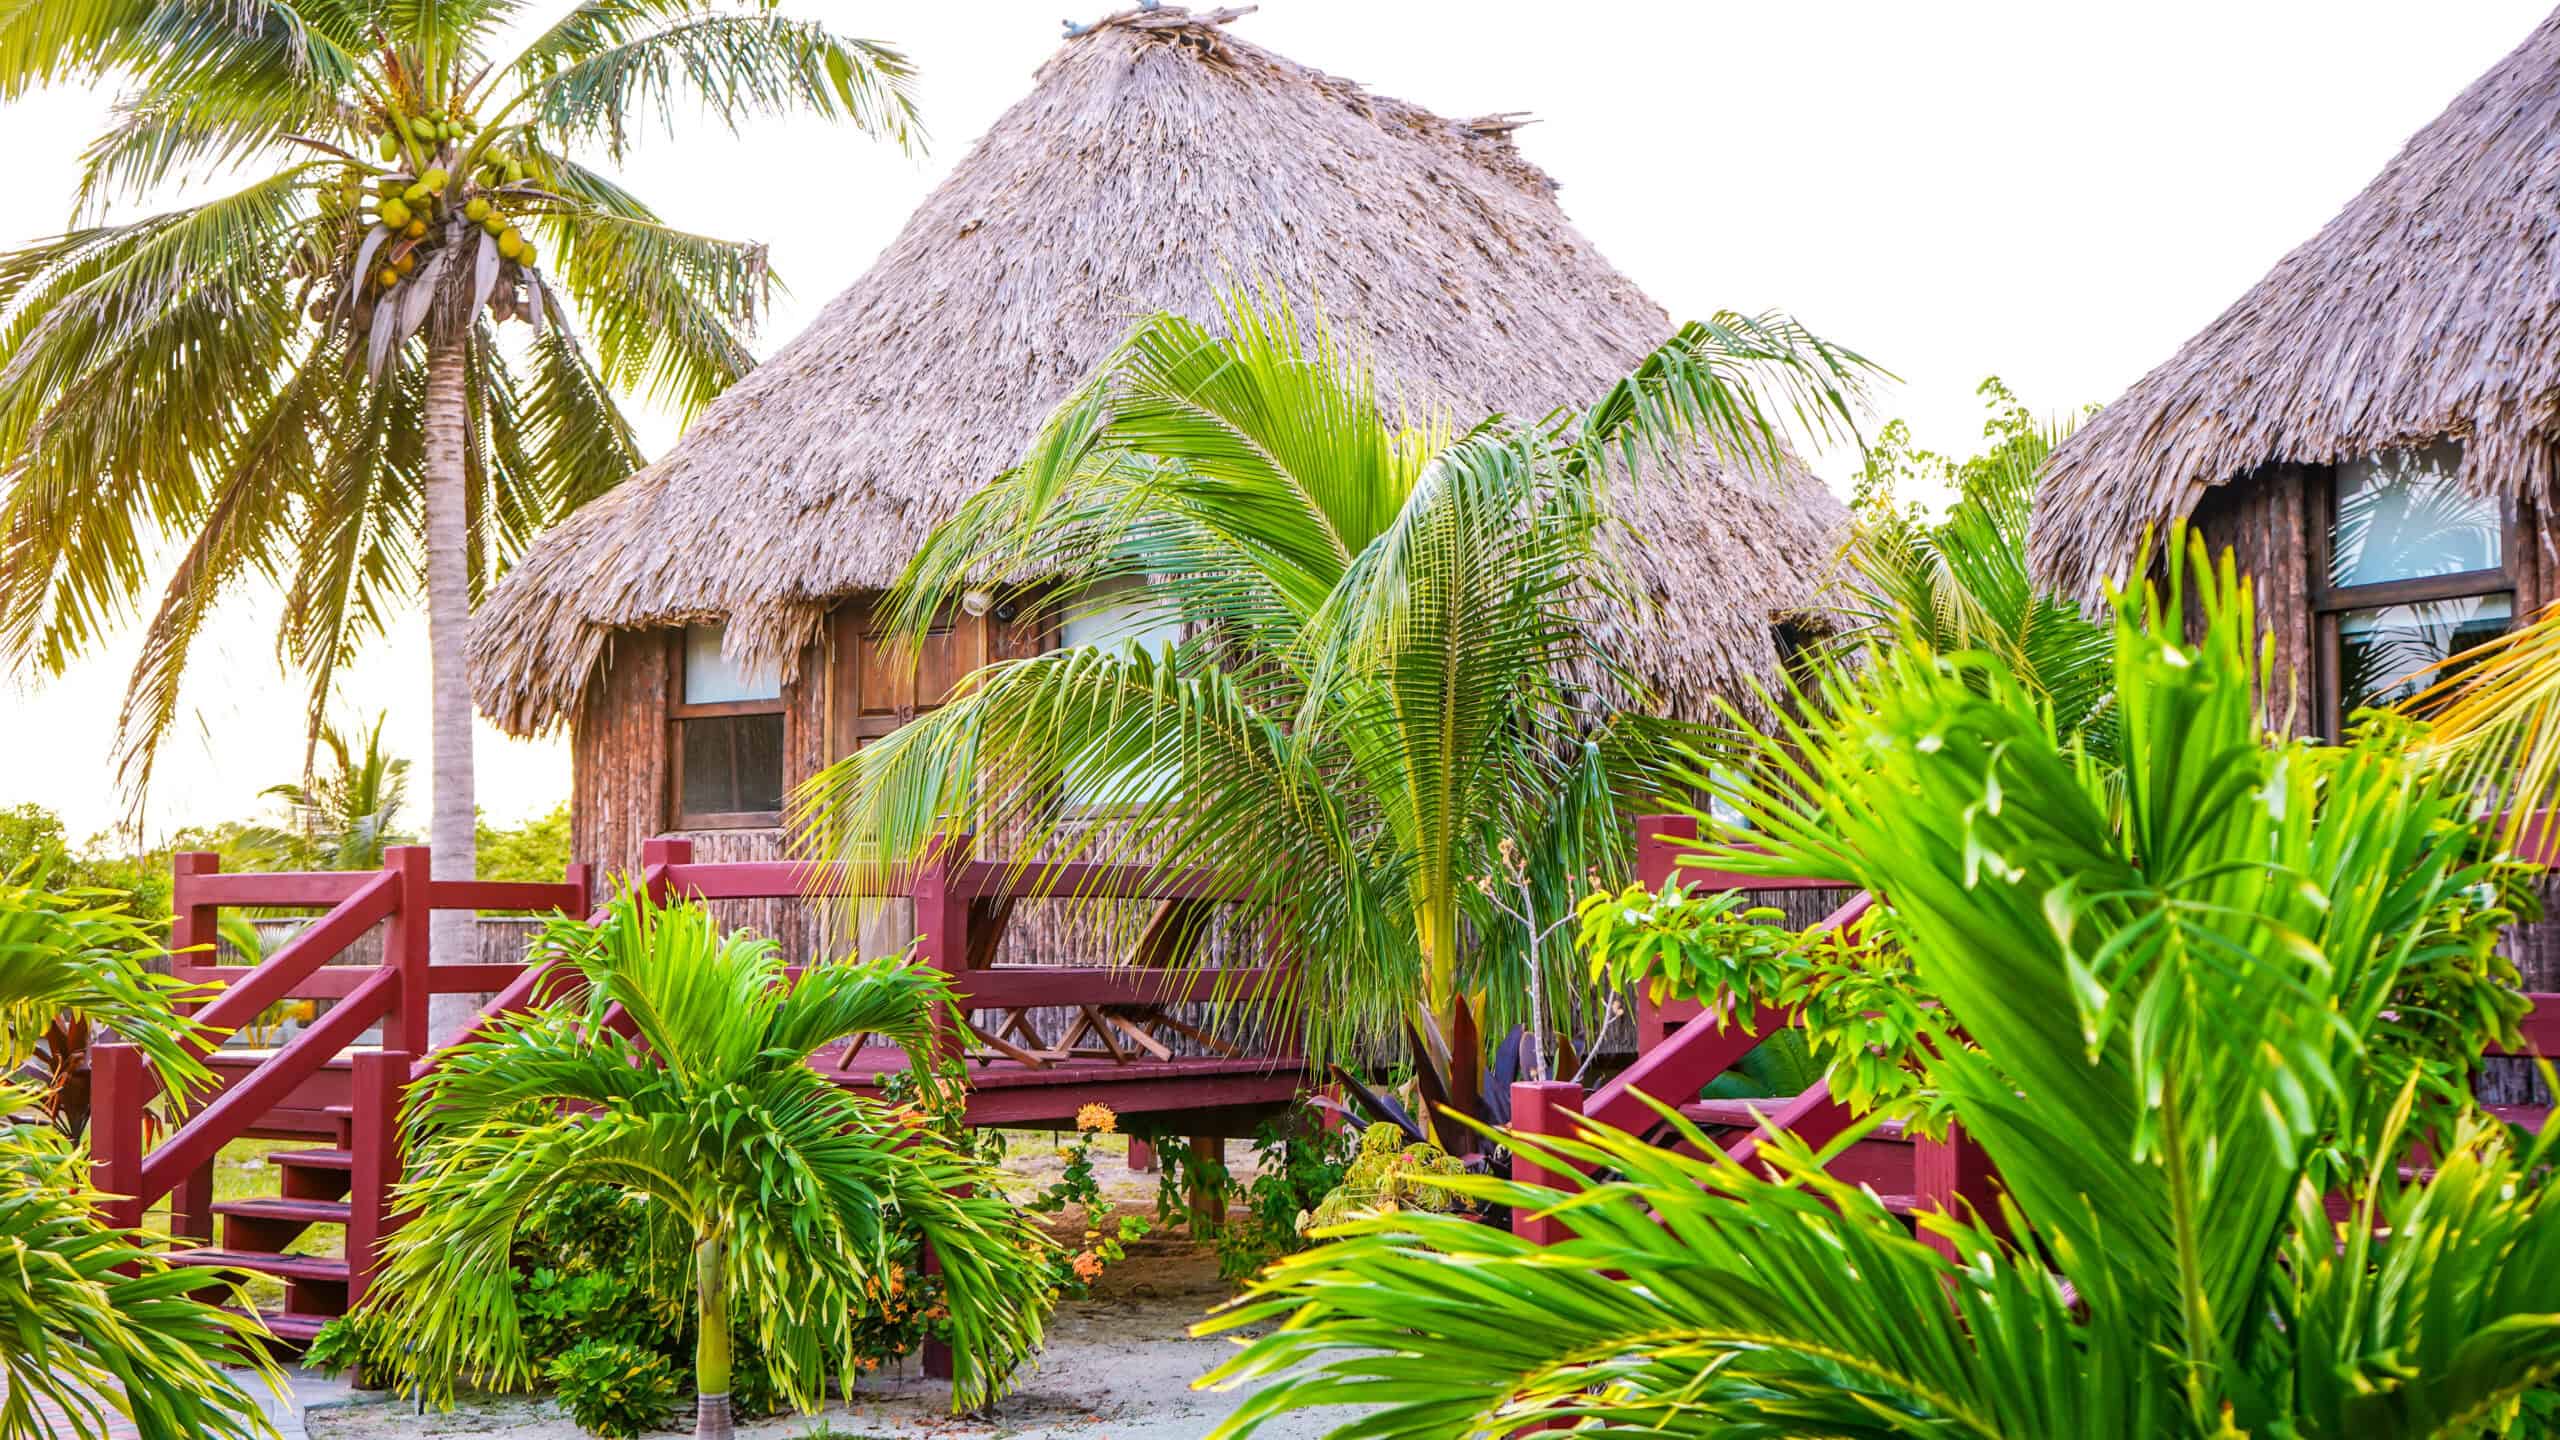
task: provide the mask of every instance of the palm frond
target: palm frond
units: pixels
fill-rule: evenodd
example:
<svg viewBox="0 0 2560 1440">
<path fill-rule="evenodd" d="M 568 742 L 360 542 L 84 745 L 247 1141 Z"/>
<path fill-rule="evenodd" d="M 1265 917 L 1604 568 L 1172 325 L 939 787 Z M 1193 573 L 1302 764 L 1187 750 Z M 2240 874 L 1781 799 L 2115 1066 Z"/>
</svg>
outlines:
<svg viewBox="0 0 2560 1440">
<path fill-rule="evenodd" d="M 655 114 L 672 134 L 681 110 L 699 109 L 735 133 L 754 117 L 808 111 L 907 146 L 917 137 L 910 68 L 901 54 L 881 43 L 842 37 L 816 23 L 759 11 L 743 14 L 664 6 L 584 5 L 536 43 L 516 64 L 530 113 L 545 135 L 564 143 L 599 141 L 617 161 L 632 142 L 632 126 Z"/>
</svg>

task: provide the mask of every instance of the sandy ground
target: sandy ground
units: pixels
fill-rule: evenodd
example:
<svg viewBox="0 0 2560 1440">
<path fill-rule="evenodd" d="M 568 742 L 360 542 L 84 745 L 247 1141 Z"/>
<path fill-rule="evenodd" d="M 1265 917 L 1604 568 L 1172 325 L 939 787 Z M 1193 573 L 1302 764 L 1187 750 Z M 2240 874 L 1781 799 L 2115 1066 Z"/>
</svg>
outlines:
<svg viewBox="0 0 2560 1440">
<path fill-rule="evenodd" d="M 1187 1327 L 1231 1294 L 1208 1253 L 1177 1237 L 1138 1242 L 1128 1260 L 1105 1274 L 1093 1299 L 1063 1303 L 1053 1315 L 1044 1352 L 1007 1397 L 978 1415 L 952 1416 L 947 1387 L 913 1374 L 876 1379 L 852 1399 L 817 1417 L 788 1416 L 739 1426 L 739 1434 L 767 1440 L 816 1435 L 838 1440 L 899 1440 L 928 1436 L 951 1440 L 1196 1440 L 1237 1405 L 1239 1395 L 1196 1392 L 1191 1384 L 1233 1352 L 1229 1339 L 1190 1339 Z M 487 1436 L 510 1440 L 574 1440 L 583 1434 L 549 1401 L 507 1396 L 467 1400 L 451 1412 L 423 1414 L 385 1397 L 341 1393 L 310 1408 L 304 1421 L 311 1440 L 424 1440 L 428 1437 Z M 1115 1204 L 1152 1214 L 1155 1178 L 1130 1175 L 1116 1156 L 1096 1159 L 1098 1175 Z M 1034 1184 L 1057 1168 L 1047 1139 L 1019 1138 L 1007 1168 Z M 1338 1414 L 1295 1417 L 1257 1432 L 1268 1440 L 1314 1440 L 1345 1418 Z M 1232 1147 L 1240 1183 L 1249 1178 L 1241 1144 Z"/>
</svg>

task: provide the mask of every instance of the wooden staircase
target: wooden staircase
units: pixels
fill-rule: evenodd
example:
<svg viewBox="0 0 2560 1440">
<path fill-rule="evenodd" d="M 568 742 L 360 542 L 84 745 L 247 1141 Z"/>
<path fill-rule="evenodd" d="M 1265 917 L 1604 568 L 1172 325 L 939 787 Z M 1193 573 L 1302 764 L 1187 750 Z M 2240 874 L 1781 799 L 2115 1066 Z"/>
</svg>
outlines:
<svg viewBox="0 0 2560 1440">
<path fill-rule="evenodd" d="M 204 1052 L 218 1086 L 152 1133 L 161 1086 L 138 1050 L 118 1043 L 92 1047 L 92 1182 L 110 1222 L 133 1228 L 165 1200 L 177 1264 L 229 1277 L 266 1277 L 282 1284 L 282 1304 L 262 1313 L 279 1342 L 298 1346 L 363 1301 L 398 1223 L 399 1113 L 409 1087 L 434 1068 L 425 1018 L 433 994 L 496 992 L 465 1034 L 552 994 L 550 977 L 521 963 L 429 965 L 428 920 L 437 909 L 593 914 L 595 893 L 585 865 L 557 883 L 435 880 L 425 846 L 391 847 L 379 872 L 223 873 L 211 853 L 176 856 L 172 974 L 212 991 L 194 1017 L 218 1037 L 246 1029 L 286 999 L 324 1005 L 298 1034 L 274 1050 Z M 1183 1004 L 1236 1005 L 1287 992 L 1287 967 L 1268 962 L 1209 972 L 1105 966 L 992 966 L 992 953 L 1015 900 L 1064 896 L 1159 902 L 1157 934 L 1225 896 L 1203 876 L 1162 876 L 1143 866 L 974 859 L 969 837 L 959 835 L 904 874 L 789 862 L 697 863 L 680 837 L 646 841 L 638 887 L 657 898 L 707 901 L 902 896 L 917 906 L 920 961 L 946 972 L 968 1011 L 1015 1015 L 1056 1007 L 1106 1019 L 1149 1016 Z M 1202 1136 L 1233 1135 L 1295 1102 L 1304 1064 L 1288 1054 L 1178 1056 L 1134 1019 L 1085 1054 L 1072 1033 L 1055 1055 L 985 1055 L 971 1072 L 966 1118 L 974 1125 L 1066 1126 L 1091 1101 Z M 210 963 L 223 906 L 318 910 L 312 923 L 254 967 Z M 268 1156 L 274 1193 L 216 1202 L 215 1164 L 227 1145 L 252 1136 L 298 1144 Z M 852 1048 L 820 1067 L 838 1084 L 867 1088 L 908 1064 L 902 1051 Z M 386 929 L 378 965 L 330 964 L 378 925 Z M 334 1234 L 338 1254 L 302 1254 Z M 955 1026 L 943 1039 L 955 1057 L 966 1042 Z"/>
<path fill-rule="evenodd" d="M 1673 1107 L 1724 1153 L 1746 1162 L 1774 1133 L 1783 1132 L 1817 1150 L 1841 1136 L 1856 1117 L 1820 1083 L 1793 1098 L 1695 1099 L 1704 1085 L 1740 1062 L 1748 1050 L 1796 1021 L 1787 1010 L 1757 1005 L 1749 1015 L 1708 1016 L 1694 1003 L 1658 1006 L 1640 996 L 1637 1016 L 1638 1060 L 1609 1084 L 1588 1094 L 1569 1082 L 1524 1083 L 1513 1086 L 1513 1128 L 1526 1134 L 1572 1138 L 1586 1118 L 1686 1151 L 1692 1147 L 1659 1118 L 1652 1101 Z M 1870 1189 L 1888 1212 L 1906 1218 L 1968 1206 L 1991 1214 L 1996 1177 L 1987 1155 L 1954 1124 L 1944 1140 L 1908 1135 L 1900 1123 L 1888 1120 L 1840 1152 L 1826 1166 L 1831 1177 Z M 1638 820 L 1641 882 L 1656 889 L 1677 875 L 1695 887 L 1708 889 L 1793 890 L 1833 887 L 1826 882 L 1780 879 L 1676 866 L 1679 853 L 1696 839 L 1695 823 L 1685 817 L 1655 816 Z M 2535 993 L 2515 1050 L 2491 1050 L 2492 1055 L 2560 1059 L 2560 994 Z M 1555 1243 L 1571 1233 L 1564 1221 L 1516 1215 L 1515 1231 L 1543 1243 Z M 1862 892 L 1813 928 L 1848 930 L 1860 923 L 1874 900 Z M 2551 1112 L 2531 1107 L 2492 1107 L 2501 1119 L 2538 1131 Z M 1516 1162 L 1515 1177 L 1531 1184 L 1560 1185 L 1564 1179 L 1525 1159 Z M 2400 1168 L 2403 1182 L 2422 1183 L 2432 1176 L 2422 1149 Z M 2355 1211 L 2346 1196 L 2324 1197 L 2332 1220 L 2347 1220 Z M 1930 1234 L 1927 1242 L 1946 1250 L 1946 1242 Z"/>
<path fill-rule="evenodd" d="M 297 1345 L 307 1343 L 329 1319 L 345 1314 L 351 1305 L 354 1271 L 347 1257 L 345 1233 L 354 1220 L 351 1198 L 355 1158 L 352 1106 L 332 1107 L 341 1132 L 333 1146 L 275 1152 L 266 1157 L 278 1179 L 278 1195 L 216 1203 L 210 1209 L 221 1225 L 220 1245 L 176 1251 L 165 1257 L 173 1264 L 217 1271 L 233 1279 L 264 1275 L 284 1283 L 284 1301 L 279 1309 L 260 1312 L 270 1331 L 280 1340 Z M 333 1227 L 341 1233 L 338 1255 L 289 1253 L 289 1247 L 317 1227 Z"/>
</svg>

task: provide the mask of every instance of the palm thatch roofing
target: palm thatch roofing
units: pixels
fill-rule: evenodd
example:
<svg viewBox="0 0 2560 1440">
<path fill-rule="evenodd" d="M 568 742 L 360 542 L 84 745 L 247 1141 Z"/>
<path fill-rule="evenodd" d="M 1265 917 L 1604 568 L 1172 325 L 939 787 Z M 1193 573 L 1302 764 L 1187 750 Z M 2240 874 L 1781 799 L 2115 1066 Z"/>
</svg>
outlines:
<svg viewBox="0 0 2560 1440">
<path fill-rule="evenodd" d="M 2548 496 L 2560 419 L 2560 13 L 2556 13 L 2426 127 L 2332 220 L 2167 361 L 2100 412 L 2048 460 L 2038 499 L 2030 550 L 2039 578 L 2067 593 L 2092 598 L 2105 580 L 2127 574 L 2143 531 L 2191 514 L 2204 492 L 2274 463 L 2330 464 L 2451 436 L 2466 442 L 2461 476 L 2475 491 L 2514 498 Z"/>
<path fill-rule="evenodd" d="M 871 269 L 793 340 L 706 410 L 668 455 L 546 535 L 488 597 L 476 620 L 472 659 L 477 705 L 507 731 L 530 734 L 568 719 L 615 632 L 725 618 L 732 652 L 789 665 L 839 598 L 890 586 L 929 529 L 1020 456 L 1042 422 L 1142 314 L 1168 308 L 1214 323 L 1220 292 L 1248 283 L 1321 307 L 1330 329 L 1363 352 L 1392 403 L 1468 421 L 1498 411 L 1528 418 L 1590 399 L 1671 333 L 1670 318 L 1572 228 L 1554 200 L 1555 183 L 1510 143 L 1516 116 L 1454 122 L 1273 55 L 1226 32 L 1239 10 L 1192 14 L 1170 6 L 1111 16 L 1070 40 L 921 207 Z M 1778 666 L 1772 620 L 1808 606 L 1845 514 L 1810 474 L 1752 479 L 1687 456 L 1624 487 L 1618 511 L 1644 542 L 1633 566 L 1660 609 L 1611 638 L 1685 715 Z"/>
</svg>

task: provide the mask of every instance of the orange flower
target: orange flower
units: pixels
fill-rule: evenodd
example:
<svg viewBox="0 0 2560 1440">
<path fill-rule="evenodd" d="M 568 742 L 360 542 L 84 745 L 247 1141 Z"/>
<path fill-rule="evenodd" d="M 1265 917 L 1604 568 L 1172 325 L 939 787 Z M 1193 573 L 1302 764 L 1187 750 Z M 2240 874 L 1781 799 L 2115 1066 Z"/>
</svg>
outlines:
<svg viewBox="0 0 2560 1440">
<path fill-rule="evenodd" d="M 1099 1277 L 1104 1268 L 1104 1262 L 1092 1251 L 1088 1250 L 1078 1254 L 1072 1261 L 1072 1268 L 1079 1278 L 1088 1283 Z"/>
<path fill-rule="evenodd" d="M 1104 1134 L 1116 1133 L 1116 1114 L 1109 1106 L 1097 1102 L 1083 1105 L 1074 1117 L 1078 1132 L 1092 1132 Z"/>
</svg>

